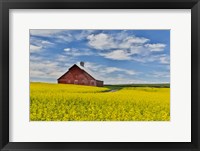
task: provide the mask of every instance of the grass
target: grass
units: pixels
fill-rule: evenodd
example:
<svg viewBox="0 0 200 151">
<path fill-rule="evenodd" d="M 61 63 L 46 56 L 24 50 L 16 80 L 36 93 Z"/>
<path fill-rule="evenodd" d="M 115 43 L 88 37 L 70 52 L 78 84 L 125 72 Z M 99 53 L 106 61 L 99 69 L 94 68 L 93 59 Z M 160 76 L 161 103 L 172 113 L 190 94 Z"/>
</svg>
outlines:
<svg viewBox="0 0 200 151">
<path fill-rule="evenodd" d="M 124 85 L 126 84 L 116 85 L 104 85 L 104 87 L 114 90 L 117 90 L 121 89 L 125 87 L 146 87 L 161 88 L 170 88 L 170 84 L 166 83 L 162 84 L 128 84 Z"/>
</svg>

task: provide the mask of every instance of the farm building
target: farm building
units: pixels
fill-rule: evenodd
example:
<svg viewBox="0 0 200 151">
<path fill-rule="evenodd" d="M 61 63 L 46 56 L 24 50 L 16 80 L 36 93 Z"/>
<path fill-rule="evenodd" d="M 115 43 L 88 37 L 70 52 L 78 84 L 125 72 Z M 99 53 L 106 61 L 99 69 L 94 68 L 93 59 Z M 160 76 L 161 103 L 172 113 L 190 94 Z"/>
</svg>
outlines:
<svg viewBox="0 0 200 151">
<path fill-rule="evenodd" d="M 75 84 L 82 85 L 95 86 L 102 87 L 103 85 L 103 81 L 97 80 L 97 78 L 95 78 L 93 73 L 86 68 L 84 66 L 84 62 L 80 62 L 80 64 L 75 64 L 70 68 L 69 69 L 66 73 L 59 78 L 57 79 L 58 83 L 67 84 Z"/>
</svg>

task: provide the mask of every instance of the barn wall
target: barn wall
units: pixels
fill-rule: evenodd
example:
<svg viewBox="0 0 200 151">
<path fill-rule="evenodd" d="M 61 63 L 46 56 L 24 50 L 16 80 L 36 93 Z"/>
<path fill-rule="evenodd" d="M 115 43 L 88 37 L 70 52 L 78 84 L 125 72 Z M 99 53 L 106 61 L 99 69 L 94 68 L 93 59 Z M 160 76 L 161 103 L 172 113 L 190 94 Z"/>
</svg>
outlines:
<svg viewBox="0 0 200 151">
<path fill-rule="evenodd" d="M 103 87 L 103 81 L 101 81 L 97 80 L 97 86 L 99 87 Z"/>
<path fill-rule="evenodd" d="M 103 81 L 100 81 L 96 80 L 86 73 L 86 72 L 75 66 L 76 67 L 70 68 L 69 72 L 68 72 L 58 80 L 58 83 L 67 84 L 75 84 L 82 85 L 97 86 L 103 86 Z"/>
</svg>

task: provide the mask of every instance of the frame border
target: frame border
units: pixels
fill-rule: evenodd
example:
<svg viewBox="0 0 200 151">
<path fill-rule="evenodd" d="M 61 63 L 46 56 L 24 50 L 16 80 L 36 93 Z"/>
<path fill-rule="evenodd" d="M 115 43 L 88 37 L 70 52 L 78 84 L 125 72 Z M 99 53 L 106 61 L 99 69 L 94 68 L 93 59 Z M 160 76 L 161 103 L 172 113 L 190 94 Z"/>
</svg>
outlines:
<svg viewBox="0 0 200 151">
<path fill-rule="evenodd" d="M 198 52 L 200 48 L 200 0 L 94 0 L 32 0 L 0 0 L 0 70 L 0 149 L 3 151 L 17 151 L 21 150 L 25 151 L 27 150 L 31 151 L 35 150 L 39 151 L 50 150 L 54 151 L 59 150 L 72 150 L 76 151 L 89 150 L 130 150 L 151 151 L 155 150 L 172 151 L 200 151 L 200 110 L 200 101 L 199 103 L 200 95 L 198 92 L 200 85 L 200 68 L 200 53 Z M 28 142 L 24 143 L 18 142 L 9 142 L 9 9 L 191 9 L 191 45 L 192 57 L 191 86 L 192 98 L 191 129 L 191 142 L 177 142 L 173 143 L 169 142 L 161 142 L 163 143 L 155 142 L 119 142 L 89 142 L 85 143 L 81 142 L 52 142 L 54 143 L 40 142 L 42 143 L 36 142 L 32 143 Z"/>
</svg>

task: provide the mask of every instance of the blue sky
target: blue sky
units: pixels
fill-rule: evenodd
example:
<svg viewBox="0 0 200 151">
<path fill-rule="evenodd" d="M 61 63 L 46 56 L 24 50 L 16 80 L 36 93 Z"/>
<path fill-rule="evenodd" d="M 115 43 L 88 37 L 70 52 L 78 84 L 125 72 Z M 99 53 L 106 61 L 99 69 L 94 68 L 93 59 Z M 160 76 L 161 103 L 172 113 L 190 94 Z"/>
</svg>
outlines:
<svg viewBox="0 0 200 151">
<path fill-rule="evenodd" d="M 36 29 L 32 29 L 30 32 L 30 81 L 47 82 L 51 82 L 55 83 L 59 77 L 65 73 L 72 65 L 81 61 L 85 61 L 85 67 L 92 71 L 99 79 L 97 80 L 103 80 L 105 84 L 120 84 L 143 83 L 170 83 L 170 30 L 64 30 Z"/>
</svg>

